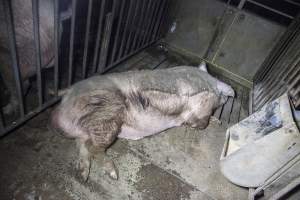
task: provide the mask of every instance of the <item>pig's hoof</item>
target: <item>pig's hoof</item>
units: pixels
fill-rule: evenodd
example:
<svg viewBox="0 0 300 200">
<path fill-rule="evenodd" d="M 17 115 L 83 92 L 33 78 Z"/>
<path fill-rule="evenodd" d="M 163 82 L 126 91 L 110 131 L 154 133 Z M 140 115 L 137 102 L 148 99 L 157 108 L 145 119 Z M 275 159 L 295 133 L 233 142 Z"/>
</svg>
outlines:
<svg viewBox="0 0 300 200">
<path fill-rule="evenodd" d="M 118 170 L 115 165 L 113 161 L 110 158 L 106 157 L 103 159 L 97 159 L 97 162 L 100 167 L 101 165 L 101 167 L 106 175 L 108 175 L 111 179 L 116 180 L 118 180 L 119 174 L 118 175 Z"/>
<path fill-rule="evenodd" d="M 86 158 L 84 159 L 79 159 L 78 164 L 77 162 L 77 166 L 76 169 L 77 167 L 78 176 L 83 183 L 87 182 L 89 177 L 91 165 L 91 158 Z"/>
<path fill-rule="evenodd" d="M 109 161 L 105 161 L 104 165 L 104 169 L 105 171 L 111 179 L 116 180 L 118 180 L 118 171 L 114 164 L 115 163 L 111 160 L 107 160 Z"/>
<path fill-rule="evenodd" d="M 210 121 L 210 123 L 214 123 L 214 122 L 218 124 L 219 125 L 223 124 L 222 123 L 217 117 L 213 116 L 211 116 Z"/>
</svg>

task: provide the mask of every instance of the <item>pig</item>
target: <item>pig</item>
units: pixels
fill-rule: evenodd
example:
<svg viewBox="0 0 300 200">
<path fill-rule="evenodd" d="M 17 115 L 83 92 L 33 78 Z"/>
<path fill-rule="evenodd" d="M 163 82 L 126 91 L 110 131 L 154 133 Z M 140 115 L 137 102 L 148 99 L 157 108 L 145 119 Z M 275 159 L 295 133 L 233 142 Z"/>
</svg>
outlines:
<svg viewBox="0 0 300 200">
<path fill-rule="evenodd" d="M 77 83 L 67 90 L 60 104 L 53 110 L 50 121 L 52 129 L 70 138 L 75 138 L 79 147 L 78 171 L 83 179 L 87 180 L 92 160 L 96 159 L 104 165 L 103 169 L 112 179 L 118 179 L 118 172 L 113 162 L 105 153 L 106 149 L 118 138 L 122 138 L 136 140 L 158 133 L 170 128 L 185 125 L 194 128 L 203 129 L 207 127 L 210 117 L 215 109 L 226 102 L 229 96 L 234 97 L 234 90 L 228 85 L 218 80 L 209 74 L 202 64 L 199 68 L 188 66 L 181 66 L 165 69 L 133 71 L 103 75 L 98 75 Z"/>
<path fill-rule="evenodd" d="M 32 0 L 11 0 L 13 16 L 13 23 L 14 23 L 17 48 L 19 59 L 19 67 L 24 91 L 28 87 L 29 83 L 28 79 L 36 74 L 36 66 L 35 47 L 33 29 L 32 6 Z M 54 0 L 39 0 L 39 15 L 40 41 L 41 53 L 42 67 L 49 67 L 52 65 L 54 56 L 54 8 Z M 1 86 L 0 88 L 7 88 L 11 94 L 9 104 L 4 109 L 4 113 L 11 113 L 16 106 L 17 102 L 16 98 L 14 77 L 12 71 L 12 65 L 9 48 L 9 42 L 4 12 L 3 2 L 0 2 L 0 72 L 6 86 Z M 8 102 L 7 99 L 1 99 L 5 96 L 0 96 L 0 102 Z M 2 94 L 5 91 L 1 91 Z"/>
</svg>

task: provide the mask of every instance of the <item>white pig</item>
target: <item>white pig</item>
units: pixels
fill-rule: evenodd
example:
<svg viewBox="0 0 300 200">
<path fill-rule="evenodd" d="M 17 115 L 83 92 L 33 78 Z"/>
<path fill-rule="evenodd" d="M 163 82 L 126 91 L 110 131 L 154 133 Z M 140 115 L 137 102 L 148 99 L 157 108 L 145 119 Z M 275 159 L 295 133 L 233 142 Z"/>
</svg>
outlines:
<svg viewBox="0 0 300 200">
<path fill-rule="evenodd" d="M 195 128 L 204 129 L 208 124 L 210 117 L 215 109 L 226 102 L 228 96 L 234 96 L 234 91 L 230 86 L 218 80 L 210 75 L 203 64 L 198 67 L 181 66 L 167 69 L 133 71 L 95 76 L 80 82 L 72 86 L 64 96 L 59 106 L 53 111 L 51 123 L 54 129 L 64 133 L 68 137 L 76 138 L 80 147 L 79 154 L 79 169 L 83 178 L 88 179 L 91 159 L 98 156 L 98 159 L 102 160 L 110 177 L 116 179 L 118 178 L 118 173 L 112 161 L 105 154 L 105 150 L 113 143 L 116 138 L 123 138 L 135 140 L 158 133 L 170 128 L 183 125 L 187 125 Z"/>
</svg>

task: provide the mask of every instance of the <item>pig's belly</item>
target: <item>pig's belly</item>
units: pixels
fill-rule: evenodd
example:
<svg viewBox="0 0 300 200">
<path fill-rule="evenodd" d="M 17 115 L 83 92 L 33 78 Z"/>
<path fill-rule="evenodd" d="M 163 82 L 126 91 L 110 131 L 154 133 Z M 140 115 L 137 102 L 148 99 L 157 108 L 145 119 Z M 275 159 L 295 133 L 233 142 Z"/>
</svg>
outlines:
<svg viewBox="0 0 300 200">
<path fill-rule="evenodd" d="M 136 119 L 135 123 L 129 126 L 129 125 L 124 124 L 122 127 L 121 132 L 118 136 L 120 138 L 135 140 L 141 139 L 147 136 L 153 135 L 161 132 L 167 129 L 174 127 L 179 126 L 182 124 L 181 120 L 173 118 L 168 118 L 164 117 L 160 118 L 153 116 L 141 116 L 137 119 Z"/>
</svg>

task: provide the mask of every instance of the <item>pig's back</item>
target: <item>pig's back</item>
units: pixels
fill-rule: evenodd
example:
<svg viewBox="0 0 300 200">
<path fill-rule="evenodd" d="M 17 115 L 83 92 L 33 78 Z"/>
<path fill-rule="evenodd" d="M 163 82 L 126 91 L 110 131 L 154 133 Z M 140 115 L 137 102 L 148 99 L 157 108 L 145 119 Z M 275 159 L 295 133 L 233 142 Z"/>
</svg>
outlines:
<svg viewBox="0 0 300 200">
<path fill-rule="evenodd" d="M 215 92 L 215 87 L 211 84 L 214 80 L 208 80 L 212 78 L 206 73 L 201 71 L 197 68 L 193 67 L 175 67 L 173 68 L 157 70 L 151 70 L 131 71 L 120 73 L 113 73 L 111 74 L 94 76 L 90 78 L 75 84 L 72 88 L 69 96 L 76 96 L 81 95 L 92 92 L 92 91 L 101 89 L 115 91 L 113 90 L 118 90 L 125 94 L 135 91 L 155 90 L 168 93 L 183 95 L 191 95 L 196 94 L 203 91 L 208 91 Z"/>
</svg>

